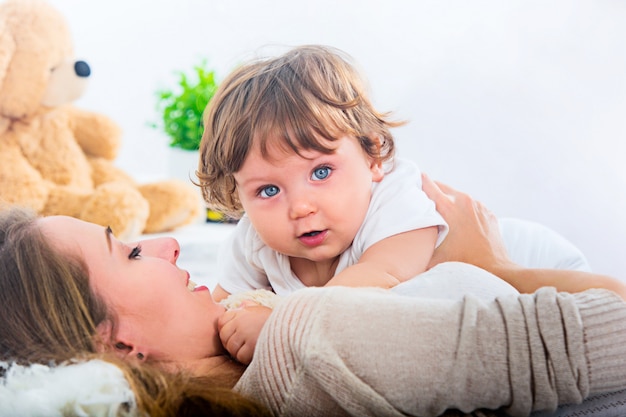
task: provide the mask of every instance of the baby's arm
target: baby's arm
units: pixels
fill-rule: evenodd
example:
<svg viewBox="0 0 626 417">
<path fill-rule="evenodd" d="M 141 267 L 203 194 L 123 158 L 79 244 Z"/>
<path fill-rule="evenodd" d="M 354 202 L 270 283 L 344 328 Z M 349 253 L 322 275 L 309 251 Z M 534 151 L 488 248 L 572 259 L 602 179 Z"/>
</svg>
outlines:
<svg viewBox="0 0 626 417">
<path fill-rule="evenodd" d="M 212 293 L 213 299 L 217 302 L 221 301 L 231 295 L 230 293 L 226 291 L 218 284 L 214 289 Z"/>
<path fill-rule="evenodd" d="M 358 262 L 335 275 L 326 285 L 358 287 L 372 286 L 386 288 L 390 288 L 415 276 L 420 273 L 424 272 L 433 254 L 438 234 L 437 226 L 432 226 L 398 234 L 386 238 L 374 244 L 365 251 Z"/>
</svg>

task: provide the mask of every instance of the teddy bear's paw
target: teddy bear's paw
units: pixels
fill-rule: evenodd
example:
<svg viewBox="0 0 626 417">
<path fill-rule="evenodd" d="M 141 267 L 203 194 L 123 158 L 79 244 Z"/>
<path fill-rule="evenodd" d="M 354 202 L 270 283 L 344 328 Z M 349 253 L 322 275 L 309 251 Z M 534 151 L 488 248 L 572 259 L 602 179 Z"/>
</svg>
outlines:
<svg viewBox="0 0 626 417">
<path fill-rule="evenodd" d="M 89 162 L 91 166 L 93 182 L 96 187 L 102 184 L 110 182 L 119 181 L 125 182 L 136 187 L 136 181 L 126 172 L 118 167 L 110 160 L 100 157 L 90 157 Z"/>
<path fill-rule="evenodd" d="M 50 185 L 50 188 L 45 205 L 40 211 L 41 216 L 63 215 L 73 217 L 80 218 L 86 202 L 90 199 L 91 191 L 76 188 L 78 187 Z"/>
<path fill-rule="evenodd" d="M 79 218 L 104 226 L 110 226 L 117 238 L 124 241 L 134 239 L 142 234 L 149 216 L 150 208 L 148 203 L 138 191 L 130 185 L 120 182 L 111 182 L 98 187 L 85 204 Z"/>
<path fill-rule="evenodd" d="M 169 180 L 141 185 L 139 189 L 144 198 L 149 202 L 150 208 L 150 213 L 144 233 L 157 233 L 171 230 L 200 220 L 203 210 L 203 206 L 199 190 L 194 189 L 192 185 L 179 180 Z"/>
</svg>

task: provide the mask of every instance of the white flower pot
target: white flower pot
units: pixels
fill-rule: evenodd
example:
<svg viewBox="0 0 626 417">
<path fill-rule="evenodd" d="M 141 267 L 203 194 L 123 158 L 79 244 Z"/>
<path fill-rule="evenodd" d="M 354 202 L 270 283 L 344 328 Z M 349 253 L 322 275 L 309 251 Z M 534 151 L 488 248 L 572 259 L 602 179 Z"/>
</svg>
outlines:
<svg viewBox="0 0 626 417">
<path fill-rule="evenodd" d="M 197 179 L 195 172 L 198 167 L 199 155 L 199 151 L 192 151 L 171 147 L 169 149 L 169 173 L 171 178 L 179 179 L 186 182 L 196 181 Z"/>
</svg>

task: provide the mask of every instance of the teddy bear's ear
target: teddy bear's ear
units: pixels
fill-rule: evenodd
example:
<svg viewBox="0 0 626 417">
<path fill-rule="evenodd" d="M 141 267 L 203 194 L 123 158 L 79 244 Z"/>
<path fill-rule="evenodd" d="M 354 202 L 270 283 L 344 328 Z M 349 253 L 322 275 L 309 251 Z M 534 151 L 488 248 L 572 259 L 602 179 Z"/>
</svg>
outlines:
<svg viewBox="0 0 626 417">
<path fill-rule="evenodd" d="M 0 91 L 1 91 L 11 60 L 15 52 L 16 46 L 15 41 L 11 32 L 8 28 L 6 22 L 0 20 Z"/>
<path fill-rule="evenodd" d="M 2 91 L 11 60 L 15 52 L 16 46 L 12 33 L 8 30 L 6 22 L 0 19 L 0 91 Z M 2 116 L 2 110 L 0 107 L 0 135 L 9 127 L 10 119 Z"/>
</svg>

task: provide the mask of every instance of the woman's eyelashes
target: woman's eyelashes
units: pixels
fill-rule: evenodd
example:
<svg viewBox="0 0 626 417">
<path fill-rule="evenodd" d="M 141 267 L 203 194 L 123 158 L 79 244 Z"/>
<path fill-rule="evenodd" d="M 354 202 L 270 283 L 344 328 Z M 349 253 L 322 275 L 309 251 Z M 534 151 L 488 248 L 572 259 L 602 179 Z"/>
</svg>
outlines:
<svg viewBox="0 0 626 417">
<path fill-rule="evenodd" d="M 131 251 L 128 256 L 128 259 L 135 259 L 140 257 L 141 255 L 141 250 L 142 250 L 140 245 L 138 245 L 131 249 Z"/>
</svg>

